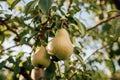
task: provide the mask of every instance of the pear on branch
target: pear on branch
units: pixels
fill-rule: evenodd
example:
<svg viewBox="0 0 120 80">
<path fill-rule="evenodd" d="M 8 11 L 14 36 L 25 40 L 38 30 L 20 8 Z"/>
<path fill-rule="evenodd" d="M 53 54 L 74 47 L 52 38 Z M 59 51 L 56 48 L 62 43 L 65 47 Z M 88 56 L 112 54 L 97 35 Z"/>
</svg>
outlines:
<svg viewBox="0 0 120 80">
<path fill-rule="evenodd" d="M 39 50 L 34 53 L 31 57 L 31 61 L 34 66 L 39 67 L 48 67 L 49 66 L 51 61 L 49 55 L 48 55 L 44 46 L 41 46 Z"/>
<path fill-rule="evenodd" d="M 48 54 L 53 55 L 51 56 L 56 56 L 58 59 L 63 60 L 64 60 L 70 57 L 70 56 L 73 52 L 73 48 L 72 43 L 71 41 L 68 33 L 67 30 L 66 30 L 62 28 L 58 30 L 57 29 L 55 36 L 56 37 L 52 39 L 48 44 L 46 48 L 47 48 Z"/>
<path fill-rule="evenodd" d="M 44 77 L 45 72 L 44 74 L 44 69 L 40 68 L 34 68 L 33 70 L 32 68 L 31 75 L 32 80 L 43 80 L 45 76 Z"/>
</svg>

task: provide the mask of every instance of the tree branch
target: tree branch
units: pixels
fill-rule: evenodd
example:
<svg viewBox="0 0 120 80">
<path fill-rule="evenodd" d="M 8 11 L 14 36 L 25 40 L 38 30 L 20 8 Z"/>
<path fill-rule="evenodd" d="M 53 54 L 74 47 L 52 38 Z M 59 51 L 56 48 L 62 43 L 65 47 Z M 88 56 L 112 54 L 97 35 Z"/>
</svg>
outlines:
<svg viewBox="0 0 120 80">
<path fill-rule="evenodd" d="M 4 25 L 5 25 L 8 30 L 12 32 L 16 35 L 18 40 L 20 41 L 21 37 L 20 36 L 16 31 L 11 28 L 10 27 L 6 22 L 8 19 L 6 20 L 2 20 L 2 18 L 0 18 L 0 22 Z M 28 43 L 25 43 L 31 47 L 34 46 Z"/>
<path fill-rule="evenodd" d="M 14 45 L 10 47 L 2 50 L 1 49 L 0 53 L 5 52 L 3 51 L 8 50 L 17 46 L 18 45 Z"/>
<path fill-rule="evenodd" d="M 110 45 L 111 45 L 116 42 L 117 42 L 118 39 L 116 39 L 116 40 L 110 43 L 109 45 L 107 44 L 96 50 L 83 61 L 85 62 L 93 55 L 100 50 L 105 48 Z"/>
<path fill-rule="evenodd" d="M 72 80 L 72 79 L 77 73 L 77 71 L 73 73 L 68 80 Z"/>
<path fill-rule="evenodd" d="M 100 50 L 105 48 L 109 45 L 105 45 L 100 48 L 96 50 L 83 61 L 85 62 L 93 55 Z"/>
<path fill-rule="evenodd" d="M 13 69 L 9 67 L 5 66 L 3 67 L 11 71 L 13 71 Z"/>
<path fill-rule="evenodd" d="M 120 16 L 120 14 L 117 15 L 112 17 L 102 21 L 102 22 L 99 23 L 92 27 L 87 30 L 88 31 L 89 31 L 96 28 L 100 25 L 109 21 L 113 19 L 115 19 L 115 18 Z"/>
<path fill-rule="evenodd" d="M 0 19 L 0 21 L 4 26 L 5 24 L 6 28 L 15 34 L 16 34 L 17 38 L 20 38 L 19 34 L 14 30 L 10 28 L 10 27 L 4 20 Z"/>
</svg>

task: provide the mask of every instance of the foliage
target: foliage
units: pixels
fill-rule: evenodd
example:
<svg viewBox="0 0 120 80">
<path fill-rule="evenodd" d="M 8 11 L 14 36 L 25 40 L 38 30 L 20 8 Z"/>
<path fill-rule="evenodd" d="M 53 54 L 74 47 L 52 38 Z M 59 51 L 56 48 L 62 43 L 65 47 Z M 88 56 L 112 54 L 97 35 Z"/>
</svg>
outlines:
<svg viewBox="0 0 120 80">
<path fill-rule="evenodd" d="M 60 79 L 67 80 L 105 80 L 113 79 L 117 74 L 116 70 L 120 69 L 120 18 L 119 9 L 114 0 L 1 0 L 0 3 L 0 69 L 0 80 L 6 80 L 10 79 L 17 80 L 22 74 L 27 80 L 31 80 L 31 72 L 34 67 L 31 63 L 30 57 L 32 53 L 36 50 L 36 48 L 42 45 L 46 46 L 50 39 L 54 37 L 57 30 L 61 28 L 65 28 L 69 32 L 70 36 L 72 42 L 74 47 L 74 51 L 71 57 L 64 61 L 57 61 L 57 59 L 51 56 L 52 60 L 51 64 L 48 68 L 44 68 L 45 72 L 44 78 L 48 80 L 62 80 Z M 6 74 L 3 70 L 8 71 L 12 73 L 12 75 Z M 1 71 L 3 71 L 4 74 L 1 74 Z M 25 46 L 25 49 L 21 48 Z"/>
</svg>

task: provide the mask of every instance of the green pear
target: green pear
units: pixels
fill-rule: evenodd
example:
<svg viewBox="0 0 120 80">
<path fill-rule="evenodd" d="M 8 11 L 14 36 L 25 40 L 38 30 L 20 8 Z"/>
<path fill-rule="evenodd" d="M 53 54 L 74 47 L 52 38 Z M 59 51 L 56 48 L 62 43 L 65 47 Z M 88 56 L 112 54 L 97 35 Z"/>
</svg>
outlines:
<svg viewBox="0 0 120 80">
<path fill-rule="evenodd" d="M 39 50 L 38 48 L 38 52 L 37 50 L 31 57 L 31 61 L 34 66 L 39 67 L 39 66 L 44 67 L 48 67 L 49 66 L 51 61 L 50 58 L 46 52 L 46 50 L 44 46 L 41 46 Z"/>
<path fill-rule="evenodd" d="M 56 37 L 52 39 L 48 44 L 46 48 L 48 52 L 48 54 L 53 55 L 51 56 L 56 56 L 58 59 L 63 60 L 67 59 L 69 57 L 71 57 L 69 56 L 73 53 L 73 49 L 72 42 L 71 41 L 68 33 L 67 30 L 66 30 L 62 28 L 58 30 L 57 29 L 55 36 Z"/>
</svg>

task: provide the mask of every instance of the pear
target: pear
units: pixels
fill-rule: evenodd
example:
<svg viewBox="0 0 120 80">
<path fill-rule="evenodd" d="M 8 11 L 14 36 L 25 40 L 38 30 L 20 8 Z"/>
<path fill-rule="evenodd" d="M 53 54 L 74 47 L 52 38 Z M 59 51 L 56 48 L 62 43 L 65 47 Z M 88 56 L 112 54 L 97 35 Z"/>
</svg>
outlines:
<svg viewBox="0 0 120 80">
<path fill-rule="evenodd" d="M 48 67 L 49 66 L 51 61 L 50 58 L 46 52 L 46 50 L 44 46 L 41 46 L 39 50 L 34 53 L 31 57 L 31 61 L 34 66 L 39 67 Z"/>
<path fill-rule="evenodd" d="M 73 49 L 72 42 L 71 41 L 68 33 L 67 30 L 64 29 L 64 28 L 60 28 L 62 29 L 57 30 L 55 36 L 56 37 L 52 39 L 48 44 L 46 48 L 48 52 L 48 54 L 53 55 L 51 56 L 56 56 L 58 59 L 63 60 L 67 59 L 69 57 L 71 57 L 69 56 L 73 53 Z"/>
<path fill-rule="evenodd" d="M 19 78 L 19 80 L 27 80 L 23 77 L 25 76 L 20 75 Z"/>
<path fill-rule="evenodd" d="M 33 70 L 32 68 L 31 75 L 32 80 L 39 80 L 44 79 L 44 73 L 45 75 L 44 70 L 45 69 L 39 68 L 34 68 Z"/>
</svg>

